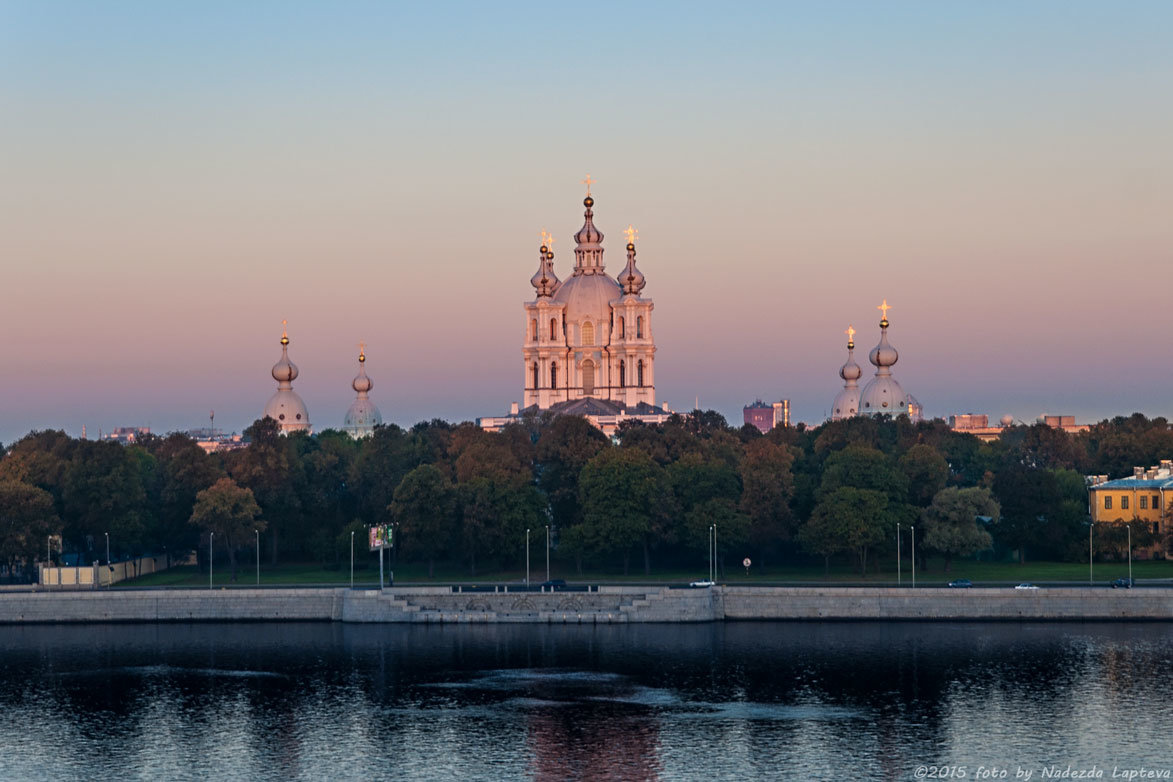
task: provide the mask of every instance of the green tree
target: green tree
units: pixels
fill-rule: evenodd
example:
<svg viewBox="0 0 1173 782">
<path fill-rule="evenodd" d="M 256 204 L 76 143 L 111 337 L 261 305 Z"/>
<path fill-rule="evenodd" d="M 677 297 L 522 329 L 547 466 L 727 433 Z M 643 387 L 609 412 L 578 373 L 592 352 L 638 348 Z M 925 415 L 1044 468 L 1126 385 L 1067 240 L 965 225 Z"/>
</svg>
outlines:
<svg viewBox="0 0 1173 782">
<path fill-rule="evenodd" d="M 752 521 L 748 515 L 739 511 L 733 501 L 725 498 L 711 498 L 697 504 L 685 515 L 685 523 L 687 538 L 691 548 L 699 553 L 708 551 L 711 530 L 711 526 L 716 525 L 717 539 L 717 559 L 718 571 L 723 577 L 725 570 L 725 557 L 728 553 L 743 550 L 750 537 Z"/>
<path fill-rule="evenodd" d="M 240 486 L 229 478 L 221 478 L 212 486 L 199 492 L 189 522 L 206 533 L 212 533 L 222 541 L 230 560 L 232 581 L 236 582 L 237 574 L 236 550 L 256 531 L 265 531 L 266 523 L 258 518 L 261 511 L 251 490 Z"/>
<path fill-rule="evenodd" d="M 907 479 L 909 487 L 909 503 L 921 508 L 928 507 L 933 501 L 936 495 L 945 487 L 949 474 L 949 467 L 944 457 L 934 447 L 924 444 L 915 444 L 899 458 L 899 467 Z"/>
<path fill-rule="evenodd" d="M 944 555 L 945 559 L 944 572 L 949 572 L 953 556 L 967 556 L 989 548 L 992 544 L 992 537 L 983 525 L 989 523 L 998 524 L 1000 509 L 990 490 L 978 487 L 959 489 L 953 486 L 939 491 L 929 506 L 920 513 L 923 532 L 922 545 Z M 979 523 L 978 516 L 986 520 Z"/>
<path fill-rule="evenodd" d="M 389 506 L 390 517 L 400 525 L 407 552 L 428 560 L 428 578 L 434 577 L 434 560 L 451 555 L 458 527 L 454 489 L 442 472 L 434 466 L 424 464 L 407 473 L 395 491 L 395 498 Z"/>
<path fill-rule="evenodd" d="M 756 550 L 760 565 L 764 566 L 766 552 L 776 553 L 782 543 L 791 539 L 795 531 L 790 504 L 795 492 L 795 481 L 792 469 L 794 458 L 790 448 L 763 437 L 752 438 L 747 442 L 739 470 L 741 482 L 740 510 L 750 518 L 749 541 Z"/>
<path fill-rule="evenodd" d="M 36 559 L 38 554 L 44 554 L 48 535 L 58 529 L 59 521 L 55 511 L 52 496 L 44 490 L 23 482 L 5 478 L 0 480 L 0 558 L 11 571 Z"/>
<path fill-rule="evenodd" d="M 578 480 L 582 469 L 592 458 L 609 445 L 606 436 L 586 419 L 578 416 L 563 415 L 557 417 L 544 428 L 536 445 L 536 457 L 538 464 L 538 484 L 549 499 L 553 522 L 563 533 L 582 521 L 581 507 L 578 501 Z"/>
<path fill-rule="evenodd" d="M 645 573 L 650 572 L 650 552 L 658 507 L 663 506 L 669 494 L 663 472 L 647 454 L 637 449 L 609 448 L 599 452 L 582 470 L 579 482 L 580 499 L 583 506 L 584 524 L 590 531 L 583 531 L 584 538 L 592 542 L 600 553 L 621 554 L 624 575 L 628 575 L 631 549 L 641 546 L 644 554 Z"/>
<path fill-rule="evenodd" d="M 841 552 L 854 552 L 862 574 L 866 575 L 867 558 L 870 548 L 888 539 L 895 532 L 895 523 L 892 519 L 888 498 L 881 490 L 840 487 L 827 494 L 816 507 L 811 518 L 799 533 L 799 539 L 808 550 L 823 557 L 827 563 L 830 557 Z"/>
<path fill-rule="evenodd" d="M 285 530 L 295 531 L 297 525 L 300 505 L 291 474 L 297 456 L 289 438 L 282 436 L 278 422 L 268 416 L 254 422 L 243 434 L 250 444 L 245 448 L 227 453 L 225 460 L 228 474 L 238 485 L 250 489 L 268 522 L 270 561 L 273 566 L 277 564 Z"/>
</svg>

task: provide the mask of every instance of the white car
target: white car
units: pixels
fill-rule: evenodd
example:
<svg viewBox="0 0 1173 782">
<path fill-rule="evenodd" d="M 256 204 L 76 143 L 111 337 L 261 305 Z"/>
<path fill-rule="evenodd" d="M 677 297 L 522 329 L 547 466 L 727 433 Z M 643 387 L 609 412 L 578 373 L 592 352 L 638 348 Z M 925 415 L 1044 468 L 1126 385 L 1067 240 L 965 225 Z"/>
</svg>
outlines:
<svg viewBox="0 0 1173 782">
<path fill-rule="evenodd" d="M 1040 587 L 1031 583 L 1023 583 L 1013 587 L 1017 590 L 1036 590 L 1040 589 Z"/>
<path fill-rule="evenodd" d="M 689 587 L 710 587 L 715 585 L 715 582 L 708 580 L 700 580 L 696 581 L 690 582 Z"/>
</svg>

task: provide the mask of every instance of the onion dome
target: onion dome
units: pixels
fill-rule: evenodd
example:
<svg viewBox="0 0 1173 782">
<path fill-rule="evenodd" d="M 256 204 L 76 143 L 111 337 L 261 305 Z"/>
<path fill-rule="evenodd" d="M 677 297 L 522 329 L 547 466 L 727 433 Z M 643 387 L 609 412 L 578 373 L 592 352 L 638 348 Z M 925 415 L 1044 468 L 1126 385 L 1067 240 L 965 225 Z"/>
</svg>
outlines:
<svg viewBox="0 0 1173 782">
<path fill-rule="evenodd" d="M 643 274 L 638 270 L 635 264 L 636 251 L 634 241 L 638 231 L 630 224 L 625 232 L 628 236 L 627 251 L 627 265 L 617 278 L 624 294 L 631 295 L 638 295 L 647 284 Z"/>
<path fill-rule="evenodd" d="M 835 398 L 832 408 L 832 420 L 838 420 L 858 415 L 860 404 L 860 392 L 857 382 L 862 375 L 862 370 L 853 359 L 854 345 L 853 337 L 856 330 L 850 325 L 846 332 L 849 336 L 847 360 L 840 370 L 839 375 L 845 382 L 844 387 Z"/>
<path fill-rule="evenodd" d="M 380 411 L 368 397 L 368 393 L 374 385 L 365 372 L 365 349 L 360 345 L 359 364 L 359 371 L 352 383 L 352 387 L 357 393 L 357 397 L 351 405 L 345 415 L 343 429 L 353 437 L 357 439 L 372 434 L 375 427 L 382 424 L 382 419 Z"/>
<path fill-rule="evenodd" d="M 588 175 L 584 182 L 588 187 L 587 194 L 583 202 L 585 209 L 584 215 L 585 221 L 583 226 L 574 236 L 576 243 L 574 276 L 591 275 L 600 275 L 604 273 L 602 243 L 604 236 L 595 226 L 593 222 L 593 210 L 594 200 L 590 193 L 589 186 L 593 181 Z"/>
<path fill-rule="evenodd" d="M 288 346 L 290 341 L 284 328 L 280 343 L 282 347 L 282 358 L 272 367 L 272 376 L 278 383 L 278 389 L 265 406 L 264 415 L 277 421 L 283 434 L 292 431 L 310 431 L 310 423 L 307 409 L 303 401 L 292 389 L 291 382 L 299 376 L 298 368 L 288 359 Z"/>
<path fill-rule="evenodd" d="M 560 282 L 553 270 L 553 262 L 554 254 L 549 246 L 553 242 L 553 238 L 542 231 L 543 243 L 540 248 L 539 269 L 531 279 L 531 285 L 535 288 L 538 298 L 552 296 L 559 286 Z"/>
<path fill-rule="evenodd" d="M 869 360 L 877 369 L 874 378 L 865 386 L 861 395 L 861 403 L 860 412 L 866 415 L 899 415 L 908 412 L 909 399 L 900 385 L 892 376 L 890 368 L 898 361 L 898 351 L 888 343 L 887 332 L 889 324 L 886 314 L 889 307 L 885 301 L 879 308 L 884 313 L 881 322 L 881 338 L 879 344 L 869 353 Z"/>
</svg>

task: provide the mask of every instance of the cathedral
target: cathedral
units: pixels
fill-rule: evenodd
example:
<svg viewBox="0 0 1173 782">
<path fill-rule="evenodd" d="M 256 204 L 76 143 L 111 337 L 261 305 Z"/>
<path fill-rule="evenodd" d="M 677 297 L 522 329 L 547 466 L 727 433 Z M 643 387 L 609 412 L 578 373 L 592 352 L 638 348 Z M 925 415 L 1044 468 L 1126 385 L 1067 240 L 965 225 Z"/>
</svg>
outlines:
<svg viewBox="0 0 1173 782">
<path fill-rule="evenodd" d="M 653 301 L 641 295 L 647 281 L 636 265 L 636 230 L 630 225 L 626 231 L 626 266 L 614 279 L 606 275 L 602 232 L 594 225 L 593 199 L 588 175 L 583 227 L 575 234 L 574 266 L 567 280 L 560 280 L 554 270 L 553 236 L 542 232 L 538 269 L 529 282 L 535 290 L 534 300 L 524 303 L 526 328 L 523 346 L 523 403 L 520 411 L 516 404 L 508 417 L 480 419 L 484 429 L 496 429 L 525 412 L 551 411 L 585 416 L 605 432 L 612 433 L 622 420 L 636 419 L 651 423 L 663 422 L 671 413 L 666 406 L 656 407 L 654 363 L 656 350 L 652 328 Z"/>
<path fill-rule="evenodd" d="M 271 369 L 272 376 L 278 383 L 278 389 L 266 404 L 263 415 L 277 421 L 281 432 L 304 431 L 309 432 L 311 428 L 308 411 L 302 399 L 292 388 L 292 381 L 298 377 L 299 371 L 296 365 L 289 359 L 288 348 L 290 341 L 283 320 L 283 333 L 280 342 L 282 349 L 281 359 Z"/>
<path fill-rule="evenodd" d="M 890 324 L 886 314 L 891 308 L 885 300 L 878 308 L 882 312 L 880 341 L 869 355 L 869 360 L 876 368 L 875 375 L 861 390 L 857 384 L 863 372 L 854 359 L 854 328 L 848 327 L 848 359 L 838 372 L 846 384 L 833 400 L 831 420 L 839 420 L 859 415 L 908 415 L 914 422 L 922 419 L 922 408 L 913 396 L 906 393 L 892 374 L 891 367 L 897 363 L 899 356 L 895 348 L 889 343 L 887 333 Z"/>
</svg>

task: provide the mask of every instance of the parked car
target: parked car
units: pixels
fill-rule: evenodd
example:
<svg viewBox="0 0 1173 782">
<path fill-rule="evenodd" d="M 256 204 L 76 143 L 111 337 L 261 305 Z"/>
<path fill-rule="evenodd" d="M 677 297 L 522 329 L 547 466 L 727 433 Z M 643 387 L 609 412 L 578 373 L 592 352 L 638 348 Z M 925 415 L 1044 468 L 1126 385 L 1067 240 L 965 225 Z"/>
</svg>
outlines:
<svg viewBox="0 0 1173 782">
<path fill-rule="evenodd" d="M 1034 584 L 1025 582 L 1013 587 L 1017 590 L 1038 590 L 1040 587 Z"/>
<path fill-rule="evenodd" d="M 542 582 L 541 587 L 545 590 L 555 591 L 565 589 L 567 585 L 565 579 L 553 579 Z"/>
<path fill-rule="evenodd" d="M 699 580 L 690 582 L 689 587 L 710 587 L 714 585 L 714 582 L 709 580 Z"/>
<path fill-rule="evenodd" d="M 970 579 L 961 578 L 948 582 L 948 587 L 955 588 L 970 588 L 974 585 Z"/>
<path fill-rule="evenodd" d="M 1122 588 L 1129 589 L 1134 586 L 1134 580 L 1127 577 L 1114 579 L 1111 583 L 1112 588 Z"/>
</svg>

